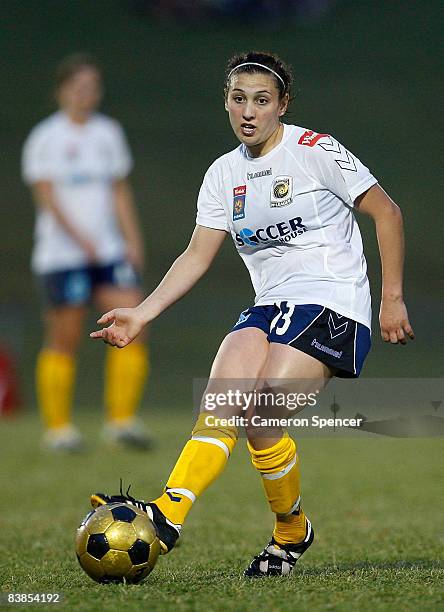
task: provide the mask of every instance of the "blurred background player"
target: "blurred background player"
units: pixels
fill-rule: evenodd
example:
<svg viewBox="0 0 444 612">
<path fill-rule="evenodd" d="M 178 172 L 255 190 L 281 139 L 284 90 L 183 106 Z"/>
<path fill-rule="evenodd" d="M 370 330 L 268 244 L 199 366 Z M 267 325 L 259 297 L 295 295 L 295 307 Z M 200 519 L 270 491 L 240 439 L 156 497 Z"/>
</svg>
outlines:
<svg viewBox="0 0 444 612">
<path fill-rule="evenodd" d="M 368 215 L 374 221 L 382 264 L 381 335 L 386 342 L 404 344 L 414 336 L 403 298 L 403 270 L 404 248 L 402 213 L 363 164 L 330 135 L 281 122 L 291 99 L 292 73 L 278 57 L 268 53 L 252 52 L 232 57 L 227 66 L 225 86 L 225 106 L 233 130 L 241 145 L 216 160 L 208 169 L 199 193 L 196 227 L 188 247 L 173 264 L 160 284 L 136 309 L 115 309 L 101 317 L 99 324 L 110 325 L 90 335 L 113 345 L 125 348 L 149 322 L 188 292 L 210 267 L 228 233 L 249 271 L 256 295 L 254 306 L 243 311 L 230 333 L 225 337 L 213 362 L 206 392 L 223 397 L 215 412 L 203 406 L 192 433 L 168 479 L 163 494 L 149 504 L 129 496 L 92 495 L 93 506 L 114 501 L 128 501 L 146 510 L 156 525 L 164 554 L 174 546 L 186 517 L 196 499 L 221 474 L 237 442 L 238 430 L 225 417 L 248 415 L 245 404 L 230 405 L 225 401 L 232 386 L 250 394 L 253 390 L 282 393 L 291 381 L 292 390 L 318 392 L 333 376 L 357 378 L 370 349 L 371 301 L 362 241 L 352 208 Z M 313 529 L 301 506 L 300 462 L 295 443 L 288 433 L 271 421 L 262 425 L 252 421 L 245 426 L 252 463 L 259 473 L 276 523 L 270 541 L 243 573 L 249 577 L 287 575 L 314 540 Z M 260 416 L 276 417 L 276 406 L 271 404 Z"/>
<path fill-rule="evenodd" d="M 53 450 L 78 451 L 82 446 L 82 437 L 70 418 L 76 368 L 76 355 L 83 332 L 84 321 L 89 303 L 103 311 L 115 306 L 135 306 L 142 298 L 140 286 L 144 260 L 144 249 L 131 189 L 127 178 L 132 166 L 131 154 L 121 126 L 114 120 L 96 112 L 102 98 L 102 74 L 94 58 L 84 54 L 76 54 L 63 59 L 56 73 L 56 98 L 59 110 L 42 121 L 32 130 L 24 145 L 22 162 L 24 179 L 31 188 L 37 211 L 32 267 L 42 291 L 44 300 L 44 343 L 36 362 L 36 381 L 38 402 L 45 429 L 44 444 Z M 148 447 L 149 439 L 135 416 L 147 378 L 149 367 L 147 350 L 143 337 L 123 351 L 110 348 L 106 357 L 104 398 L 106 411 L 106 421 L 103 432 L 106 440 L 131 446 Z"/>
</svg>

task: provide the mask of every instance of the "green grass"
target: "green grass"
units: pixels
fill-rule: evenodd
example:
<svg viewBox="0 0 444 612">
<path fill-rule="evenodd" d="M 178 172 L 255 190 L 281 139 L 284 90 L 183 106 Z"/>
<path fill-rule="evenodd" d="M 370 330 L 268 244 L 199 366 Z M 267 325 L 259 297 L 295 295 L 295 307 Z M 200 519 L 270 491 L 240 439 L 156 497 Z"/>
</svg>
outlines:
<svg viewBox="0 0 444 612">
<path fill-rule="evenodd" d="M 269 537 L 272 523 L 257 475 L 252 468 L 242 439 L 220 481 L 206 492 L 193 510 L 185 527 L 182 545 L 169 556 L 161 558 L 148 580 L 139 586 L 96 585 L 81 570 L 74 556 L 73 539 L 76 527 L 88 508 L 88 494 L 95 490 L 117 491 L 120 477 L 133 485 L 133 495 L 149 498 L 158 494 L 190 428 L 191 418 L 187 412 L 153 413 L 150 423 L 159 443 L 150 454 L 111 452 L 99 443 L 93 448 L 101 424 L 96 414 L 78 416 L 90 444 L 90 452 L 79 457 L 61 457 L 39 451 L 39 429 L 36 419 L 28 415 L 0 424 L 2 467 L 0 565 L 0 592 L 63 592 L 65 601 L 57 607 L 73 610 L 237 610 L 435 610 L 444 609 L 443 572 L 439 558 L 443 548 L 442 511 L 444 497 L 440 464 L 443 448 L 443 439 L 332 438 L 300 440 L 305 509 L 315 525 L 316 541 L 290 578 L 248 582 L 241 578 L 241 571 Z"/>
</svg>

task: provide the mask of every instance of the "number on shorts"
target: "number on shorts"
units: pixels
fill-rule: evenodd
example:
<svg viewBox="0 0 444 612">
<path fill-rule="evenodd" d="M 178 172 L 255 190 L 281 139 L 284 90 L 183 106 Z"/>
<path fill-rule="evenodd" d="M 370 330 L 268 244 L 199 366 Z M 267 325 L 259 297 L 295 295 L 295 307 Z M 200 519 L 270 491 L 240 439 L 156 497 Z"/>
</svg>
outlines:
<svg viewBox="0 0 444 612">
<path fill-rule="evenodd" d="M 273 320 L 270 327 L 271 332 L 275 327 L 276 335 L 284 335 L 288 330 L 290 326 L 291 322 L 291 318 L 294 312 L 295 308 L 295 304 L 288 304 L 287 302 L 283 302 L 280 306 L 280 310 L 278 314 Z M 277 325 L 279 321 L 284 323 L 279 327 Z M 285 308 L 288 309 L 284 312 L 281 308 Z"/>
</svg>

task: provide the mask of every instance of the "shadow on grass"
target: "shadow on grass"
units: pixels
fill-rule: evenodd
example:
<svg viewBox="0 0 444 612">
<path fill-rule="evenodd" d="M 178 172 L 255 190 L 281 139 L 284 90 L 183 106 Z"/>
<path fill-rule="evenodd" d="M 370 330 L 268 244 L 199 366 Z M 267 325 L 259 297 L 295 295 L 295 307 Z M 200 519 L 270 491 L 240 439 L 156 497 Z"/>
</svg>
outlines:
<svg viewBox="0 0 444 612">
<path fill-rule="evenodd" d="M 371 562 L 367 561 L 353 563 L 325 564 L 315 567 L 297 567 L 293 574 L 293 580 L 324 578 L 323 579 L 339 578 L 344 575 L 363 574 L 362 578 L 369 578 L 374 574 L 382 571 L 389 572 L 420 572 L 443 569 L 443 565 L 437 560 L 411 559 L 413 560 Z M 164 589 L 166 583 L 174 586 L 173 590 L 177 589 L 177 585 L 181 584 L 185 588 L 194 591 L 212 587 L 222 579 L 226 582 L 252 584 L 265 586 L 268 580 L 246 578 L 242 576 L 245 565 L 236 564 L 233 568 L 221 567 L 211 570 L 198 564 L 186 565 L 180 569 L 170 569 L 164 568 L 163 572 L 152 574 L 149 579 L 152 585 L 157 583 L 162 584 Z M 286 577 L 275 577 L 277 581 L 288 582 Z M 195 582 L 198 575 L 198 583 Z"/>
<path fill-rule="evenodd" d="M 325 564 L 321 566 L 311 568 L 309 567 L 300 568 L 299 575 L 304 576 L 316 576 L 346 573 L 379 571 L 383 570 L 394 571 L 402 571 L 444 569 L 443 564 L 438 560 L 434 560 L 414 559 L 416 560 L 382 561 L 364 561 L 353 563 L 339 563 Z"/>
</svg>

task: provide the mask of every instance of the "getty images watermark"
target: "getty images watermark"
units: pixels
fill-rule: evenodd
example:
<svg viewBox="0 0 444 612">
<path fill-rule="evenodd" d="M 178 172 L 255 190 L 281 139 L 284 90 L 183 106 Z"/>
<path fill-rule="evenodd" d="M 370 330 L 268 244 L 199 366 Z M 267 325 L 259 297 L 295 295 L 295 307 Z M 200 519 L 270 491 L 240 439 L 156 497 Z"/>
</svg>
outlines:
<svg viewBox="0 0 444 612">
<path fill-rule="evenodd" d="M 304 393 L 276 391 L 277 392 L 254 389 L 250 391 L 243 391 L 240 389 L 228 389 L 224 392 L 217 392 L 205 391 L 203 398 L 204 406 L 205 410 L 211 411 L 221 407 L 239 407 L 244 411 L 252 409 L 256 406 L 260 406 L 285 408 L 290 411 L 301 409 L 307 406 L 315 406 L 317 402 L 317 397 L 319 393 L 319 389 L 309 393 Z"/>
<path fill-rule="evenodd" d="M 306 407 L 312 408 L 316 406 L 319 393 L 319 388 L 309 393 L 289 391 L 267 391 L 254 389 L 250 391 L 243 391 L 239 389 L 228 389 L 224 392 L 204 392 L 203 397 L 203 408 L 206 413 L 205 420 L 205 425 L 209 427 L 252 427 L 256 428 L 293 427 L 312 427 L 322 429 L 326 427 L 359 427 L 364 419 L 360 418 L 325 418 L 315 414 L 308 417 L 284 416 L 273 416 L 277 412 L 287 411 L 290 413 L 302 410 Z M 222 409 L 231 408 L 234 413 L 229 416 L 218 416 L 216 412 Z M 237 408 L 241 410 L 243 414 L 235 414 Z M 263 414 L 264 409 L 270 412 L 267 416 Z M 259 414 L 246 414 L 260 410 Z"/>
<path fill-rule="evenodd" d="M 244 428 L 255 428 L 266 437 L 272 428 L 297 429 L 297 435 L 309 436 L 330 435 L 356 436 L 431 437 L 444 435 L 444 379 L 363 379 L 346 380 L 335 378 L 324 388 L 324 381 L 303 379 L 257 381 L 241 379 L 194 379 L 194 405 L 197 412 L 204 413 L 205 425 L 215 431 L 219 428 L 237 427 L 241 436 Z"/>
</svg>

